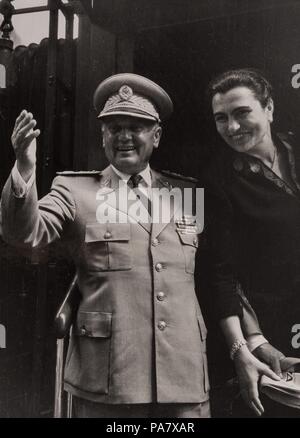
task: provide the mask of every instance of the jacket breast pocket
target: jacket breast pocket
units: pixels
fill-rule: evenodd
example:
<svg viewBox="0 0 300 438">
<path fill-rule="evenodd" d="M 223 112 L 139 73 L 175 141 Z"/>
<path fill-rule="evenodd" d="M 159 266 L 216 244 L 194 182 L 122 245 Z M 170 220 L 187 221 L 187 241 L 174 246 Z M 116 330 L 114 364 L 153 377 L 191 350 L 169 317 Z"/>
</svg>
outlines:
<svg viewBox="0 0 300 438">
<path fill-rule="evenodd" d="M 185 233 L 179 230 L 177 230 L 177 232 L 179 236 L 183 251 L 185 259 L 185 264 L 186 272 L 192 274 L 194 274 L 195 268 L 195 261 L 196 251 L 198 247 L 198 234 L 194 233 Z"/>
<path fill-rule="evenodd" d="M 109 389 L 110 352 L 111 346 L 112 324 L 112 314 L 105 312 L 87 312 L 79 311 L 77 317 L 76 323 L 73 328 L 73 333 L 67 359 L 66 365 L 65 378 L 66 382 L 84 391 L 100 394 L 107 394 Z"/>
<path fill-rule="evenodd" d="M 100 224 L 87 224 L 85 231 L 84 254 L 85 262 L 89 270 L 98 271 L 130 270 L 132 268 L 131 229 L 129 223 L 111 224 Z"/>
<path fill-rule="evenodd" d="M 200 334 L 201 340 L 201 348 L 203 359 L 203 386 L 205 393 L 209 391 L 210 387 L 209 380 L 208 368 L 207 357 L 206 343 L 207 335 L 207 329 L 202 315 L 201 313 L 197 315 L 197 316 Z"/>
</svg>

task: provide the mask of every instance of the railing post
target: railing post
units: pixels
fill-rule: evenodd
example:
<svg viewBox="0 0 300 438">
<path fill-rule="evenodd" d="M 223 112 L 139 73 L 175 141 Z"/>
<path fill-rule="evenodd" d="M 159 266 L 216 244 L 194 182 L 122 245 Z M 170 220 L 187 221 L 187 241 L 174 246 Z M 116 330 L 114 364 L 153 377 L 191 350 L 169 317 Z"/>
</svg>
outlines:
<svg viewBox="0 0 300 438">
<path fill-rule="evenodd" d="M 4 17 L 3 22 L 2 22 L 0 27 L 0 31 L 2 31 L 2 38 L 10 40 L 10 34 L 14 29 L 14 28 L 12 24 L 12 16 L 15 8 L 14 7 L 11 3 L 12 0 L 2 0 L 0 3 L 0 12 L 3 16 Z"/>
<path fill-rule="evenodd" d="M 55 393 L 54 414 L 54 418 L 62 418 L 63 414 L 62 410 L 63 390 L 63 382 L 64 360 L 64 338 L 60 339 L 57 339 L 56 362 L 55 386 Z"/>
</svg>

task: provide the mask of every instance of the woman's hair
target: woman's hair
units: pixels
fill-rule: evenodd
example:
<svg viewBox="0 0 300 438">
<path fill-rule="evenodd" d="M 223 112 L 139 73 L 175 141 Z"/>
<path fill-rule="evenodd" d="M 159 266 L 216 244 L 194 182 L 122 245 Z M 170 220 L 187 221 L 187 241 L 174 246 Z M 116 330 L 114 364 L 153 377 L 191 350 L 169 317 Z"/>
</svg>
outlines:
<svg viewBox="0 0 300 438">
<path fill-rule="evenodd" d="M 215 78 L 209 83 L 208 90 L 208 96 L 211 101 L 215 94 L 220 93 L 225 93 L 233 88 L 238 87 L 246 87 L 250 89 L 253 93 L 256 98 L 261 104 L 264 109 L 269 102 L 272 97 L 272 87 L 268 80 L 257 70 L 249 68 L 244 68 L 242 69 L 238 69 L 226 71 Z"/>
</svg>

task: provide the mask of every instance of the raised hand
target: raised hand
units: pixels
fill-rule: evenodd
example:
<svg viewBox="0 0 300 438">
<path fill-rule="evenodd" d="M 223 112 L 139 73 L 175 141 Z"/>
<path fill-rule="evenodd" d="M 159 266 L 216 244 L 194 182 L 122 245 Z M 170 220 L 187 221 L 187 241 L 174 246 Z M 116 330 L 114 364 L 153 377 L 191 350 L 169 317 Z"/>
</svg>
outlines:
<svg viewBox="0 0 300 438">
<path fill-rule="evenodd" d="M 36 139 L 40 134 L 40 130 L 35 128 L 37 122 L 33 117 L 32 113 L 23 110 L 20 114 L 16 120 L 11 138 L 12 144 L 15 152 L 17 163 L 18 170 L 25 181 L 28 181 L 31 175 L 34 170 L 36 161 Z"/>
</svg>

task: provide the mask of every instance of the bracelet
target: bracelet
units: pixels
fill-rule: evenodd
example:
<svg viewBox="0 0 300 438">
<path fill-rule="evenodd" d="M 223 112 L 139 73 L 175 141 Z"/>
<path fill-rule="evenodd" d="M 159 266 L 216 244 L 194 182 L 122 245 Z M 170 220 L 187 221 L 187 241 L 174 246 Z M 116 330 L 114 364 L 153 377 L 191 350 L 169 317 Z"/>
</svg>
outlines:
<svg viewBox="0 0 300 438">
<path fill-rule="evenodd" d="M 247 341 L 244 339 L 240 339 L 242 340 L 236 340 L 232 345 L 230 351 L 230 356 L 231 360 L 233 360 L 235 355 L 240 349 L 242 346 L 247 345 Z"/>
</svg>

